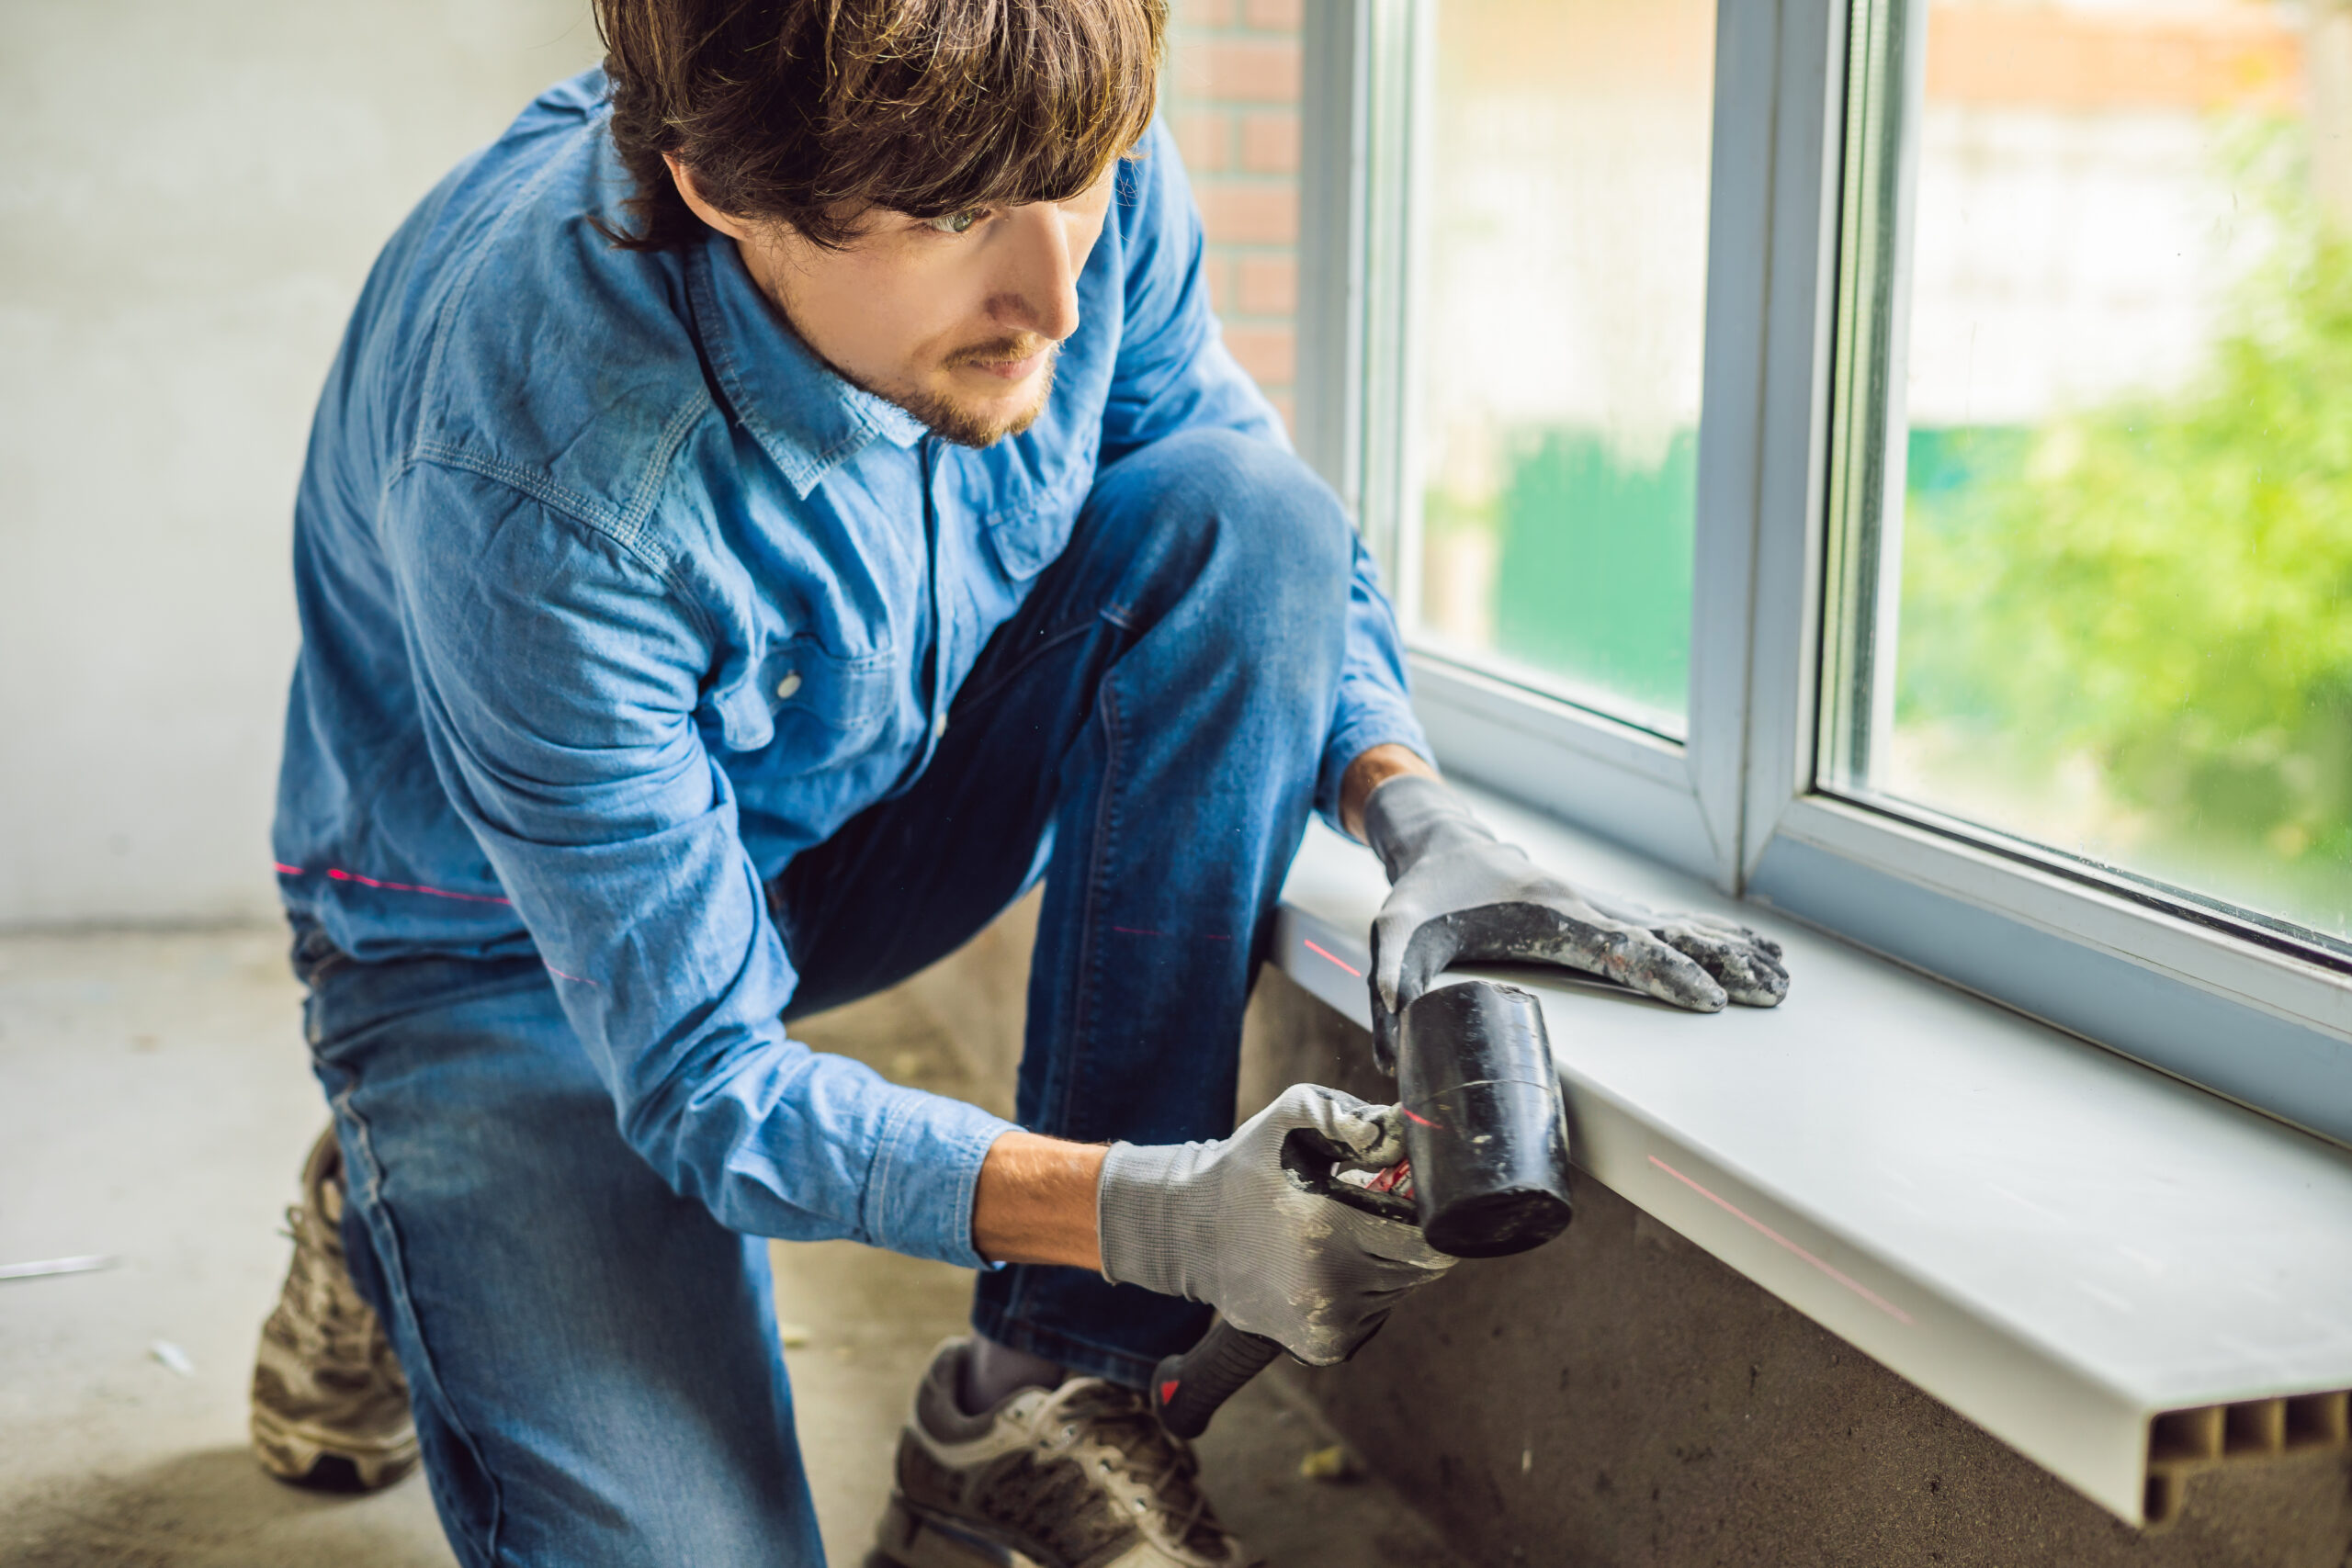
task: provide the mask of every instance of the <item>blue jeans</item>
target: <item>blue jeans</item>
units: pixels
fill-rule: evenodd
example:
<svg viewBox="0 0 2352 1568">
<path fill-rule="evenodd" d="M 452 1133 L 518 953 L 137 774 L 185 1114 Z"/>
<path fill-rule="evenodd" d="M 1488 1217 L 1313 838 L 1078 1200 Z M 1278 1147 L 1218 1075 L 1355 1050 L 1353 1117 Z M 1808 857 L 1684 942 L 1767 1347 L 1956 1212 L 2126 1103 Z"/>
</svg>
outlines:
<svg viewBox="0 0 2352 1568">
<path fill-rule="evenodd" d="M 814 1012 L 887 987 L 961 945 L 1021 892 L 1049 834 L 1053 845 L 1031 977 L 1017 1117 L 1025 1127 L 1074 1139 L 1163 1142 L 1218 1136 L 1231 1129 L 1241 1014 L 1312 800 L 1341 666 L 1353 541 L 1334 498 L 1295 459 L 1245 438 L 1204 432 L 1159 442 L 1101 473 L 1072 540 L 958 692 L 938 754 L 922 778 L 791 863 L 769 887 L 770 908 L 803 981 L 793 1012 Z M 348 1163 L 347 1240 L 359 1287 L 381 1310 L 409 1379 L 434 1499 L 465 1563 L 820 1563 L 773 1314 L 765 1242 L 729 1231 L 662 1183 L 616 1131 L 614 1105 L 537 964 L 424 957 L 362 964 L 298 929 L 296 967 L 310 987 L 306 1025 Z M 972 1321 L 989 1338 L 1132 1384 L 1205 1328 L 1206 1308 L 1108 1283 L 1088 1270 L 1014 1266 L 981 1275 Z"/>
</svg>

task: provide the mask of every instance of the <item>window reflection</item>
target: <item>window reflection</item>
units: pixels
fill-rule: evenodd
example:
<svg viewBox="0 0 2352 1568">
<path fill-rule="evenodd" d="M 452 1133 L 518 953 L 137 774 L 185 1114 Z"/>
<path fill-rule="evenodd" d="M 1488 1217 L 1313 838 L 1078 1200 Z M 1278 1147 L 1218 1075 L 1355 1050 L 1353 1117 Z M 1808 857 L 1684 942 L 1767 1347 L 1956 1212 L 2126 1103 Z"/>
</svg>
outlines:
<svg viewBox="0 0 2352 1568">
<path fill-rule="evenodd" d="M 1849 782 L 2344 938 L 2352 930 L 2352 10 L 2250 0 L 2071 0 L 2041 6 L 1945 0 L 1929 6 L 1905 378 L 1901 585 L 1892 745 L 1872 748 L 1872 778 Z"/>
<path fill-rule="evenodd" d="M 1704 285 L 1713 6 L 1705 0 L 1437 0 L 1428 38 L 1415 193 L 1414 423 L 1419 434 L 1419 538 L 1408 537 L 1409 602 L 1421 641 L 1677 734 L 1683 728 L 1689 658 L 1693 505 Z"/>
</svg>

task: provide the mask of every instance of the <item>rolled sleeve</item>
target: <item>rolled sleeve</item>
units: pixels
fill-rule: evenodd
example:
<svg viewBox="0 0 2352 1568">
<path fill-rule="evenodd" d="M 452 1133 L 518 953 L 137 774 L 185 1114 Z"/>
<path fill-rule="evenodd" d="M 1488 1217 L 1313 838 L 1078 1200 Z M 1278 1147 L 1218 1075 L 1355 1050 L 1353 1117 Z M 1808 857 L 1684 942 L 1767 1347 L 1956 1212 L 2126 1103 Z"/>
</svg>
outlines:
<svg viewBox="0 0 2352 1568">
<path fill-rule="evenodd" d="M 973 1247 L 971 1219 L 979 1171 L 989 1151 L 1009 1127 L 998 1118 L 963 1102 L 947 1101 L 955 1114 L 943 1114 L 927 1102 L 938 1098 L 910 1094 L 903 1113 L 888 1123 L 866 1183 L 866 1222 L 872 1233 L 903 1238 L 892 1249 L 974 1268 L 989 1266 Z"/>
</svg>

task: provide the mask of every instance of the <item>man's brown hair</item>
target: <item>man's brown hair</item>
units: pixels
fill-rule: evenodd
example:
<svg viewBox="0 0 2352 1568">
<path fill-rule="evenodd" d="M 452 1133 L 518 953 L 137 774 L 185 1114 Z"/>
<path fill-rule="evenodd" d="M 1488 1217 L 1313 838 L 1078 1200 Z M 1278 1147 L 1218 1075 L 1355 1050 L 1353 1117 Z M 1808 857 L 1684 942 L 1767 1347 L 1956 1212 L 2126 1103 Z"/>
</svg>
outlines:
<svg viewBox="0 0 2352 1568">
<path fill-rule="evenodd" d="M 1165 29 L 1165 0 L 595 0 L 613 103 L 612 136 L 635 184 L 634 231 L 612 236 L 635 248 L 673 247 L 705 231 L 678 196 L 663 158 L 673 154 L 693 171 L 698 193 L 718 209 L 747 220 L 782 220 L 819 244 L 841 244 L 870 206 L 932 219 L 982 206 L 1071 198 L 1139 141 L 1152 115 Z"/>
</svg>

